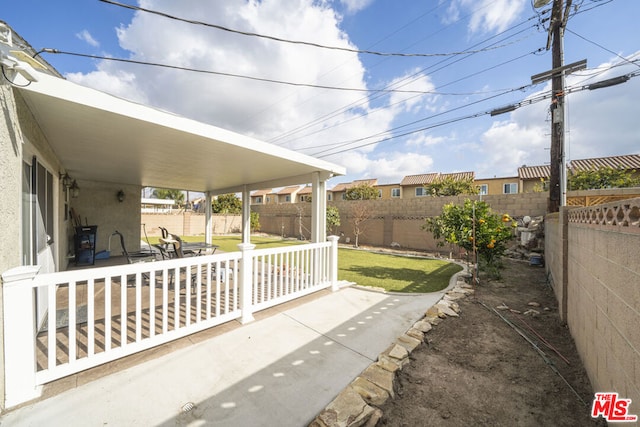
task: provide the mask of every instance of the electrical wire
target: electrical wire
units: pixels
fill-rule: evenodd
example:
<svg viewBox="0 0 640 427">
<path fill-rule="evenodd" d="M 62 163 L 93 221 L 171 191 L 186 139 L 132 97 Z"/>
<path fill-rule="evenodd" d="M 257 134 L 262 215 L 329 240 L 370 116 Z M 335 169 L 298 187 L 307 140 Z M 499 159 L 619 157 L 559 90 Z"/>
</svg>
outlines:
<svg viewBox="0 0 640 427">
<path fill-rule="evenodd" d="M 317 130 L 298 137 L 293 139 L 287 140 L 286 143 L 290 143 L 300 139 L 308 137 L 318 133 L 332 129 L 347 123 L 361 118 L 367 116 L 381 109 L 376 109 L 332 125 L 323 127 Z M 492 66 L 476 72 L 443 85 L 439 88 L 445 87 L 469 78 L 477 76 L 487 71 L 504 65 L 508 63 L 513 62 L 524 57 L 542 50 L 542 48 L 537 50 Z M 486 100 L 492 99 L 499 96 L 516 91 L 522 91 L 534 85 L 527 85 L 521 87 L 503 90 L 501 93 L 481 100 L 476 102 L 470 103 L 449 111 L 454 111 L 458 109 L 467 107 Z M 393 129 L 391 131 L 408 126 L 415 123 L 427 120 L 435 116 L 431 116 Z M 410 98 L 397 101 L 386 108 L 408 101 L 414 97 L 410 97 Z M 446 113 L 441 113 L 436 115 L 437 116 Z"/>
<path fill-rule="evenodd" d="M 2 74 L 2 75 L 7 82 L 16 87 L 22 88 L 27 87 L 33 82 L 29 81 L 28 82 L 28 83 L 23 85 L 15 83 L 15 82 L 8 78 L 8 77 L 6 74 L 5 68 L 4 65 L 2 65 L 0 66 Z"/>
<path fill-rule="evenodd" d="M 390 52 L 382 52 L 334 46 L 330 46 L 317 43 L 304 41 L 287 39 L 273 36 L 233 29 L 219 25 L 179 17 L 158 11 L 122 3 L 111 0 L 100 0 L 98 1 L 133 10 L 144 12 L 195 25 L 199 25 L 241 35 L 261 38 L 279 42 L 299 45 L 303 45 L 317 48 L 347 52 L 351 53 L 381 56 L 406 57 L 437 57 L 465 55 L 471 53 L 477 53 L 491 51 L 505 46 L 498 46 L 471 51 L 466 51 L 443 53 L 412 53 Z"/>
<path fill-rule="evenodd" d="M 350 109 L 365 105 L 382 97 L 385 93 L 381 93 L 372 98 L 362 98 L 349 104 L 346 106 L 317 118 L 305 124 L 284 133 L 279 136 L 270 139 L 268 142 L 273 143 L 320 124 L 329 119 L 338 116 L 342 114 Z M 470 54 L 464 57 L 457 57 L 453 62 L 445 63 L 453 58 L 447 58 L 427 67 L 423 68 L 400 80 L 384 87 L 391 88 L 403 87 L 412 83 L 422 77 L 428 71 L 434 74 L 470 57 L 474 54 Z M 526 20 L 484 40 L 475 44 L 473 47 L 481 45 L 514 29 L 530 21 L 535 18 L 530 18 Z M 308 134 L 293 139 L 278 143 L 277 145 L 284 145 L 305 137 L 310 135 Z M 532 27 L 528 27 L 512 35 L 505 38 L 506 39 L 513 37 L 524 32 Z M 369 111 L 359 116 L 363 117 L 376 111 Z M 453 84 L 453 81 L 444 85 L 440 86 L 440 88 Z M 405 102 L 413 98 L 408 98 L 398 102 Z M 324 128 L 312 133 L 312 135 L 327 128 Z M 500 39 L 493 44 L 501 43 Z M 340 123 L 331 126 L 334 127 L 340 125 Z M 477 74 L 473 74 L 467 77 L 472 77 Z"/>
<path fill-rule="evenodd" d="M 327 153 L 328 149 L 319 153 L 318 158 L 323 158 L 372 145 L 378 144 L 435 128 L 464 120 L 480 117 L 486 115 L 490 115 L 493 110 L 489 110 L 455 118 L 417 129 L 408 131 L 401 134 L 395 135 L 371 142 L 364 143 L 354 147 L 350 147 L 339 151 L 335 151 Z M 515 110 L 519 108 L 537 103 L 544 100 L 552 98 L 553 94 L 547 93 L 521 101 L 510 106 Z M 565 96 L 571 93 L 594 89 L 593 85 L 582 85 L 584 86 L 571 87 L 565 89 Z M 381 136 L 383 134 L 377 134 L 372 136 L 362 138 L 355 140 L 341 143 L 346 146 L 354 143 Z M 624 75 L 629 78 L 627 80 L 640 75 L 640 71 Z M 454 110 L 449 110 L 438 115 L 445 114 Z M 465 106 L 456 108 L 463 108 Z"/>
<path fill-rule="evenodd" d="M 640 64 L 638 64 L 632 61 L 630 61 L 626 58 L 615 52 L 587 38 L 582 36 L 571 30 L 565 27 L 565 31 L 570 33 L 578 37 L 583 40 L 596 46 L 607 52 L 612 54 L 625 61 L 629 63 L 638 66 L 640 69 Z"/>
<path fill-rule="evenodd" d="M 440 93 L 431 91 L 425 91 L 394 89 L 369 89 L 342 87 L 294 82 L 230 73 L 179 66 L 175 65 L 146 61 L 96 55 L 65 51 L 49 48 L 45 48 L 36 53 L 35 57 L 42 53 L 59 54 L 102 60 L 158 67 L 198 73 L 217 75 L 227 77 L 231 77 L 263 82 L 285 85 L 329 90 L 374 93 L 393 93 L 428 94 L 439 95 Z M 444 95 L 453 95 L 453 93 L 442 93 Z"/>
</svg>

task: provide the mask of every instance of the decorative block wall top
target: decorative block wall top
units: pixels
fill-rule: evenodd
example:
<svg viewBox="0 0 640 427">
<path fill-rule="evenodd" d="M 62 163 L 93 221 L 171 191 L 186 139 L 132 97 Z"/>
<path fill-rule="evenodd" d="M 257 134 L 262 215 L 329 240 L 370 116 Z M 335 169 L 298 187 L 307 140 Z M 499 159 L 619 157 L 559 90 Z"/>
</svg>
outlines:
<svg viewBox="0 0 640 427">
<path fill-rule="evenodd" d="M 624 227 L 640 231 L 640 198 L 635 198 L 594 206 L 572 209 L 568 213 L 568 223 L 596 225 L 599 226 L 607 226 Z"/>
</svg>

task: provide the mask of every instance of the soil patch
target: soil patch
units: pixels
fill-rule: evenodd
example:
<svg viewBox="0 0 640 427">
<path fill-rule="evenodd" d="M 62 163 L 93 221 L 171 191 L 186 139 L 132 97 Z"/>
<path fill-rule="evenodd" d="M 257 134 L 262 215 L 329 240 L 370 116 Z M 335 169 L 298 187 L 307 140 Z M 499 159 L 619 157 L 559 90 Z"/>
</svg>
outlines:
<svg viewBox="0 0 640 427">
<path fill-rule="evenodd" d="M 426 343 L 410 354 L 411 362 L 398 373 L 396 398 L 388 400 L 381 408 L 383 415 L 377 426 L 459 426 L 480 425 L 503 426 L 605 426 L 605 421 L 591 419 L 590 414 L 593 391 L 568 329 L 559 319 L 557 301 L 546 280 L 544 269 L 521 261 L 505 260 L 501 280 L 490 281 L 482 277 L 474 295 L 458 301 L 461 311 L 459 316 L 445 319 L 426 334 Z M 526 339 L 515 330 L 509 323 L 526 335 Z"/>
</svg>

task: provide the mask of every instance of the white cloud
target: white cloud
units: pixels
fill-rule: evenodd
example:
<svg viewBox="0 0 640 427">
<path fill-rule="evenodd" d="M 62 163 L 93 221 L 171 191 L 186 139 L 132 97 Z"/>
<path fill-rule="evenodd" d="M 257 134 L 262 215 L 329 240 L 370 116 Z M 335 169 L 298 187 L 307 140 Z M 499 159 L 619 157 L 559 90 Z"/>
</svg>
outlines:
<svg viewBox="0 0 640 427">
<path fill-rule="evenodd" d="M 376 141 L 382 139 L 398 111 L 388 106 L 371 109 L 365 92 L 341 91 L 290 86 L 208 74 L 108 62 L 99 63 L 98 71 L 84 75 L 74 74 L 71 79 L 120 96 L 129 96 L 136 100 L 189 117 L 294 149 L 321 156 L 348 148 L 362 146 L 357 151 L 364 153 L 374 150 Z M 121 48 L 131 52 L 131 59 L 297 83 L 365 89 L 365 70 L 355 53 L 319 49 L 233 34 L 160 17 L 146 13 L 136 13 L 129 24 L 121 26 L 117 32 Z M 260 2 L 247 2 L 243 0 L 225 0 L 203 3 L 197 0 L 177 2 L 165 0 L 144 0 L 140 6 L 190 19 L 211 22 L 239 30 L 336 46 L 354 47 L 339 27 L 339 16 L 325 4 L 309 0 L 264 0 Z M 353 164 L 345 164 L 345 156 L 341 154 L 326 159 L 352 168 Z M 432 87 L 425 77 L 412 84 L 416 88 Z M 373 134 L 380 134 L 378 138 L 346 144 Z M 405 109 L 411 107 L 416 101 L 405 100 Z"/>
<path fill-rule="evenodd" d="M 100 43 L 96 40 L 93 37 L 88 30 L 84 29 L 80 33 L 76 33 L 76 37 L 81 40 L 85 41 L 88 44 L 93 47 L 99 47 Z"/>
<path fill-rule="evenodd" d="M 405 74 L 394 79 L 388 86 L 389 87 L 397 90 L 408 91 L 425 92 L 425 94 L 400 92 L 394 92 L 390 97 L 389 105 L 397 112 L 407 112 L 418 113 L 424 110 L 431 111 L 435 111 L 435 102 L 439 97 L 427 93 L 435 91 L 435 86 L 430 77 L 418 72 L 418 68 L 409 71 Z"/>
<path fill-rule="evenodd" d="M 356 179 L 378 179 L 379 183 L 399 183 L 403 176 L 424 173 L 431 170 L 434 162 L 432 157 L 424 154 L 413 152 L 394 151 L 375 157 L 356 152 L 348 152 L 344 154 L 344 163 L 348 170 L 349 175 L 346 177 L 341 177 L 335 182 L 347 182 Z"/>
<path fill-rule="evenodd" d="M 479 32 L 485 32 L 490 33 L 503 31 L 513 23 L 524 9 L 528 2 L 527 0 L 453 0 L 449 6 L 447 12 L 446 23 L 457 22 L 461 16 L 471 15 L 468 26 L 470 32 L 474 33 Z"/>
<path fill-rule="evenodd" d="M 340 2 L 346 8 L 348 13 L 354 13 L 364 9 L 370 5 L 374 0 L 340 0 Z"/>
<path fill-rule="evenodd" d="M 421 147 L 428 147 L 440 144 L 447 140 L 445 137 L 438 136 L 434 136 L 430 134 L 424 133 L 415 133 L 407 140 L 406 145 L 410 147 L 412 146 Z"/>
<path fill-rule="evenodd" d="M 566 101 L 565 140 L 566 160 L 639 153 L 640 127 L 637 118 L 637 95 L 640 91 L 640 79 L 634 78 L 622 85 L 589 91 L 585 90 L 570 93 Z M 476 171 L 478 176 L 483 177 L 516 175 L 518 167 L 523 164 L 532 165 L 542 165 L 549 164 L 550 158 L 549 148 L 551 144 L 549 114 L 549 100 L 515 110 L 506 121 L 497 121 L 481 136 L 481 143 L 476 149 L 483 162 L 479 163 Z M 576 88 L 634 71 L 633 65 L 615 68 L 587 80 L 578 73 L 567 78 L 566 88 Z M 598 69 L 608 69 L 612 64 L 602 64 Z M 551 85 L 547 85 L 545 92 L 549 92 Z M 593 73 L 588 71 L 582 74 L 589 75 Z"/>
<path fill-rule="evenodd" d="M 107 66 L 103 69 L 86 74 L 78 73 L 70 73 L 65 76 L 68 80 L 81 85 L 91 87 L 102 91 L 107 92 L 119 97 L 143 104 L 148 104 L 147 95 L 139 89 L 136 75 L 122 70 L 109 70 Z"/>
</svg>

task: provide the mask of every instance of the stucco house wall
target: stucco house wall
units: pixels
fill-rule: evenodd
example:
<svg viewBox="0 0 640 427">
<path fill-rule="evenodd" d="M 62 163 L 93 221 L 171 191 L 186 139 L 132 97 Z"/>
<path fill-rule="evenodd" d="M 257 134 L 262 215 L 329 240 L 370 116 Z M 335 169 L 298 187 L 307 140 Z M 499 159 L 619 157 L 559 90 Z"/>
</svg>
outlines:
<svg viewBox="0 0 640 427">
<path fill-rule="evenodd" d="M 487 195 L 500 195 L 504 194 L 504 184 L 517 184 L 518 188 L 518 193 L 524 192 L 522 190 L 520 181 L 518 177 L 499 177 L 501 178 L 496 178 L 476 179 L 473 184 L 477 186 L 486 185 L 487 187 Z"/>
</svg>

